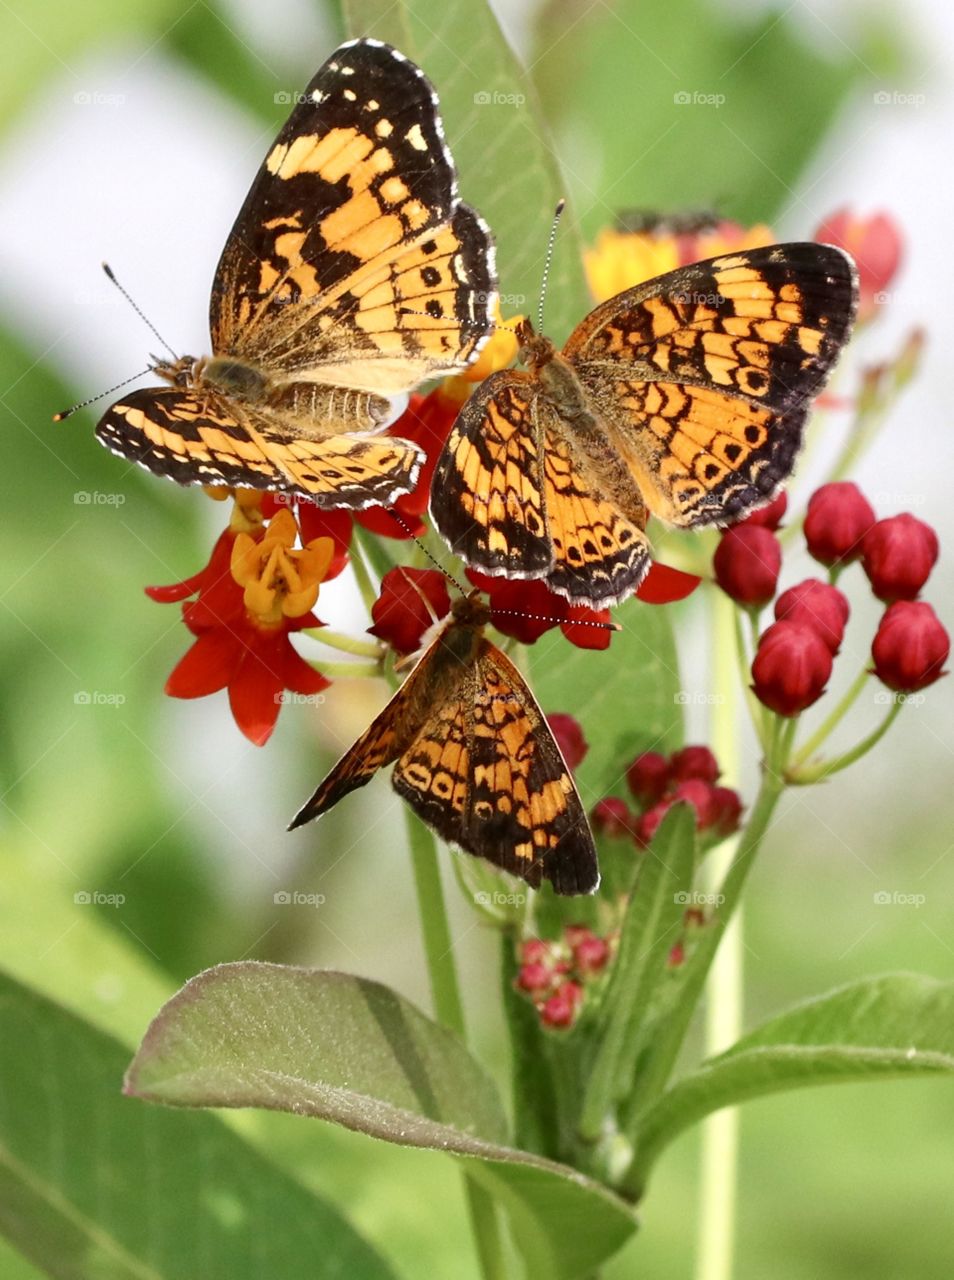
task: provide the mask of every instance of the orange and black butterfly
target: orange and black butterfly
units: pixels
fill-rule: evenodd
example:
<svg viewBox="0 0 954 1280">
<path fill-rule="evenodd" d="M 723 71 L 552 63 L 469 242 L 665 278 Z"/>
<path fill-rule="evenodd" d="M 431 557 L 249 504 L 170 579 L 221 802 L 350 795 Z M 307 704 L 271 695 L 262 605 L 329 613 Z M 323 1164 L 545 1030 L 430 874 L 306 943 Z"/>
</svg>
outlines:
<svg viewBox="0 0 954 1280">
<path fill-rule="evenodd" d="M 599 886 L 599 875 L 594 841 L 576 786 L 547 722 L 519 670 L 484 634 L 491 608 L 474 593 L 454 600 L 450 616 L 438 624 L 429 643 L 400 690 L 332 770 L 291 823 L 291 830 L 323 814 L 345 795 L 367 783 L 379 769 L 396 761 L 391 783 L 417 814 L 444 839 L 537 887 L 546 879 L 560 895 L 591 893 Z"/>
<path fill-rule="evenodd" d="M 484 221 L 458 198 L 455 169 L 444 139 L 436 94 L 423 72 L 393 47 L 364 38 L 340 47 L 308 85 L 264 160 L 225 246 L 214 280 L 209 310 L 213 357 L 157 362 L 153 370 L 170 385 L 134 391 L 112 406 L 99 423 L 96 436 L 112 451 L 180 484 L 244 486 L 305 494 L 321 507 L 385 505 L 414 487 L 423 458 L 415 443 L 370 433 L 385 425 L 395 398 L 428 379 L 465 368 L 491 330 L 496 286 L 492 240 Z"/>
<path fill-rule="evenodd" d="M 432 485 L 431 510 L 435 523 L 456 554 L 485 574 L 544 580 L 550 589 L 575 603 L 601 607 L 620 601 L 637 589 L 651 564 L 645 528 L 650 514 L 683 529 L 732 522 L 771 499 L 793 470 L 808 412 L 849 334 L 857 303 L 857 275 L 851 259 L 836 247 L 798 242 L 733 253 L 681 268 L 629 290 L 596 307 L 574 331 L 562 352 L 524 321 L 518 331 L 525 371 L 512 369 L 492 374 L 466 403 L 439 458 Z"/>
</svg>

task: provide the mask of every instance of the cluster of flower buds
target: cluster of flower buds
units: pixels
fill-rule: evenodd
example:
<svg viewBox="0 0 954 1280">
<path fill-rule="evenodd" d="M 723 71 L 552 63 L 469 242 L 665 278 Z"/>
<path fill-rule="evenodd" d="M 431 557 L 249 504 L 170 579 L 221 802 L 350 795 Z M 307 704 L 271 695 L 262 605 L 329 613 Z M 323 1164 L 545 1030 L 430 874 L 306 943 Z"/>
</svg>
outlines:
<svg viewBox="0 0 954 1280">
<path fill-rule="evenodd" d="M 738 792 L 718 784 L 721 769 L 709 747 L 692 744 L 667 757 L 657 752 L 645 752 L 635 758 L 626 771 L 627 784 L 638 806 L 633 812 L 626 801 L 617 797 L 602 799 L 593 809 L 590 817 L 594 828 L 599 834 L 618 837 L 630 836 L 641 849 L 648 846 L 669 809 L 680 801 L 690 804 L 695 812 L 697 829 L 702 836 L 714 842 L 735 832 L 740 824 L 742 805 Z"/>
<path fill-rule="evenodd" d="M 531 998 L 539 1012 L 543 1025 L 551 1029 L 566 1029 L 574 1023 L 584 1003 L 587 985 L 604 973 L 611 959 L 616 940 L 614 934 L 602 938 L 584 925 L 568 925 L 564 929 L 562 937 L 552 941 L 537 939 L 525 940 L 520 947 L 520 965 L 515 985 L 517 989 Z"/>
<path fill-rule="evenodd" d="M 826 689 L 850 614 L 848 599 L 834 583 L 847 565 L 859 560 L 875 597 L 887 605 L 872 646 L 873 672 L 892 690 L 908 693 L 921 689 L 939 679 L 950 648 L 949 636 L 931 606 L 917 599 L 938 557 L 938 538 L 929 525 L 907 513 L 879 520 L 869 502 L 853 482 L 824 484 L 809 500 L 803 531 L 809 554 L 827 569 L 829 582 L 810 577 L 776 596 L 782 563 L 782 547 L 776 532 L 785 510 L 784 495 L 742 523 L 725 531 L 712 562 L 717 583 L 739 605 L 756 612 L 774 599 L 774 623 L 761 633 L 752 666 L 753 691 L 762 703 L 782 716 L 794 717 L 818 700 Z"/>
</svg>

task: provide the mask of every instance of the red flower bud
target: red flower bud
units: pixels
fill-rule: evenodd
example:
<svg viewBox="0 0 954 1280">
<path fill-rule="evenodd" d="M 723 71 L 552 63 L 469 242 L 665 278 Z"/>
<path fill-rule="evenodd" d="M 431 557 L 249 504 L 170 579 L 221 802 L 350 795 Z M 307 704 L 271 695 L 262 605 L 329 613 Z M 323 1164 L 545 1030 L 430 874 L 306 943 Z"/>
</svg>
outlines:
<svg viewBox="0 0 954 1280">
<path fill-rule="evenodd" d="M 672 799 L 666 799 L 658 802 L 642 814 L 637 823 L 635 837 L 637 845 L 644 847 L 649 846 L 667 812 L 671 809 Z"/>
<path fill-rule="evenodd" d="M 401 654 L 413 653 L 419 648 L 424 633 L 436 619 L 444 618 L 450 609 L 450 599 L 444 575 L 436 570 L 397 567 L 388 571 L 382 580 L 380 593 L 372 608 L 373 625 L 368 632 L 383 640 Z"/>
<path fill-rule="evenodd" d="M 847 598 L 838 588 L 814 578 L 810 578 L 788 589 L 776 601 L 774 612 L 777 621 L 788 620 L 814 628 L 824 640 L 833 656 L 839 652 L 850 610 Z"/>
<path fill-rule="evenodd" d="M 577 983 L 570 981 L 564 983 L 544 1003 L 541 1009 L 541 1019 L 545 1025 L 554 1029 L 562 1029 L 570 1026 L 574 1020 L 582 994 L 582 987 Z"/>
<path fill-rule="evenodd" d="M 785 619 L 770 626 L 762 636 L 752 665 L 753 689 L 760 701 L 778 714 L 790 717 L 798 714 L 816 701 L 822 694 L 831 675 L 833 663 L 831 652 L 816 629 Z"/>
<path fill-rule="evenodd" d="M 721 772 L 714 754 L 706 745 L 690 745 L 674 753 L 670 762 L 670 777 L 675 783 L 690 779 L 699 779 L 708 783 L 715 783 Z"/>
<path fill-rule="evenodd" d="M 735 790 L 725 787 L 713 787 L 711 801 L 716 814 L 712 823 L 712 830 L 717 836 L 724 837 L 733 834 L 739 829 L 743 807 L 741 799 Z"/>
<path fill-rule="evenodd" d="M 535 993 L 547 990 L 552 985 L 553 975 L 551 970 L 547 965 L 540 963 L 525 964 L 520 968 L 517 979 L 517 986 L 522 990 L 528 993 Z"/>
<path fill-rule="evenodd" d="M 669 799 L 669 803 L 683 801 L 689 804 L 695 812 L 697 830 L 702 831 L 710 828 L 717 816 L 717 811 L 713 801 L 713 789 L 709 783 L 697 778 L 691 778 L 679 783 Z"/>
<path fill-rule="evenodd" d="M 615 797 L 608 797 L 596 803 L 590 815 L 591 826 L 596 834 L 612 838 L 630 836 L 635 832 L 636 820 L 623 800 Z"/>
<path fill-rule="evenodd" d="M 870 315 L 876 305 L 884 301 L 883 294 L 893 280 L 901 261 L 903 245 L 900 231 L 894 219 L 882 212 L 863 218 L 844 208 L 827 218 L 816 231 L 814 238 L 818 242 L 832 244 L 849 252 L 856 261 L 859 274 L 860 314 L 863 318 Z"/>
<path fill-rule="evenodd" d="M 601 972 L 605 967 L 609 959 L 610 949 L 605 939 L 592 935 L 582 940 L 574 947 L 574 957 L 578 972 L 585 975 L 591 975 Z"/>
<path fill-rule="evenodd" d="M 646 752 L 637 757 L 627 769 L 626 777 L 629 788 L 637 800 L 644 804 L 652 803 L 661 798 L 667 788 L 669 780 L 669 761 L 659 752 Z"/>
<path fill-rule="evenodd" d="M 669 968 L 677 968 L 683 964 L 685 956 L 685 950 L 683 942 L 676 942 L 670 949 L 667 962 Z"/>
<path fill-rule="evenodd" d="M 552 713 L 545 717 L 569 768 L 574 772 L 584 758 L 589 747 L 579 723 L 572 715 L 560 713 Z"/>
<path fill-rule="evenodd" d="M 927 579 L 938 557 L 939 545 L 936 533 L 930 526 L 907 512 L 879 521 L 868 530 L 862 541 L 862 555 L 863 567 L 870 581 L 875 596 L 887 604 L 898 600 L 912 600 L 917 596 Z"/>
<path fill-rule="evenodd" d="M 818 561 L 828 566 L 855 560 L 861 553 L 861 540 L 875 522 L 875 514 L 871 506 L 853 482 L 837 482 L 821 486 L 810 498 L 804 526 L 804 532 L 809 552 Z"/>
<path fill-rule="evenodd" d="M 736 522 L 737 525 L 758 526 L 774 531 L 778 529 L 787 510 L 788 501 L 786 492 L 782 489 L 773 500 L 766 505 L 752 512 L 742 520 Z"/>
<path fill-rule="evenodd" d="M 761 607 L 769 601 L 775 593 L 781 562 L 781 546 L 772 530 L 756 525 L 744 524 L 728 529 L 723 535 L 713 558 L 713 568 L 717 583 L 736 603 L 746 606 Z"/>
<path fill-rule="evenodd" d="M 930 685 L 946 673 L 942 669 L 950 651 L 950 637 L 931 606 L 924 602 L 899 601 L 890 605 L 884 614 L 872 645 L 875 673 L 884 684 L 898 692 L 914 692 Z"/>
</svg>

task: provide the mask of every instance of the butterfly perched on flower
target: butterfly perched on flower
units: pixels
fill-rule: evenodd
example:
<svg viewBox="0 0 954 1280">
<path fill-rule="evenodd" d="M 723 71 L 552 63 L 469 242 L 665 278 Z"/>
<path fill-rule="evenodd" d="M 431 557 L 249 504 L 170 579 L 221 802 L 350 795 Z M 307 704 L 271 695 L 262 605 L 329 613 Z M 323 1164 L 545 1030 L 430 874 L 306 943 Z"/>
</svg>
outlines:
<svg viewBox="0 0 954 1280">
<path fill-rule="evenodd" d="M 459 200 L 454 165 L 444 140 L 436 94 L 423 72 L 398 51 L 373 39 L 343 44 L 311 80 L 264 160 L 229 236 L 216 271 L 209 308 L 213 357 L 156 362 L 153 369 L 169 386 L 134 391 L 112 406 L 97 426 L 97 438 L 112 451 L 183 484 L 224 485 L 297 492 L 323 507 L 385 505 L 413 489 L 424 457 L 415 443 L 377 434 L 392 413 L 391 401 L 429 378 L 464 369 L 491 331 L 496 287 L 492 238 L 481 217 Z"/>
<path fill-rule="evenodd" d="M 325 813 L 345 795 L 367 783 L 379 769 L 395 761 L 391 784 L 416 813 L 443 838 L 537 887 L 545 878 L 559 894 L 593 893 L 600 883 L 595 845 L 578 792 L 552 732 L 523 677 L 509 659 L 483 635 L 491 610 L 476 592 L 453 600 L 450 615 L 439 624 L 403 685 L 369 727 L 331 771 L 292 822 L 291 830 Z"/>
<path fill-rule="evenodd" d="M 793 469 L 812 397 L 820 390 L 849 333 L 857 305 L 857 274 L 850 257 L 830 245 L 795 243 L 735 252 L 675 270 L 610 298 L 591 312 L 573 332 L 562 352 L 524 320 L 517 330 L 525 370 L 508 369 L 490 376 L 464 406 L 439 458 L 432 487 L 431 510 L 435 523 L 454 551 L 479 572 L 539 580 L 571 602 L 599 607 L 621 601 L 637 589 L 650 567 L 650 546 L 645 531 L 650 514 L 682 529 L 735 521 L 769 501 Z"/>
</svg>

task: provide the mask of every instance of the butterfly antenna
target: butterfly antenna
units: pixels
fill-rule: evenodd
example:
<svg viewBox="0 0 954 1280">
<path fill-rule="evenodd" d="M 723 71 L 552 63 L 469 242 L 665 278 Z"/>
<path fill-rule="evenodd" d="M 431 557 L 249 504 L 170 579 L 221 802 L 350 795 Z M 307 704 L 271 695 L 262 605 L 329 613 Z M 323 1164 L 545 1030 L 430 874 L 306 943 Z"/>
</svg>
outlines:
<svg viewBox="0 0 954 1280">
<path fill-rule="evenodd" d="M 388 508 L 388 513 L 403 529 L 410 539 L 414 541 L 427 557 L 442 574 L 457 587 L 461 594 L 466 595 L 468 591 L 437 559 L 422 541 L 413 532 L 410 527 L 395 510 Z"/>
<path fill-rule="evenodd" d="M 527 612 L 523 610 L 492 608 L 493 615 L 509 615 L 532 620 L 539 620 L 555 625 L 589 626 L 604 630 L 617 632 L 622 630 L 622 625 L 618 623 L 592 619 L 557 618 L 547 615 L 543 615 Z"/>
<path fill-rule="evenodd" d="M 104 261 L 101 266 L 107 277 L 123 296 L 140 318 L 154 334 L 175 360 L 179 359 L 178 355 L 162 336 L 151 321 L 147 317 L 128 292 L 118 280 L 108 264 Z"/>
<path fill-rule="evenodd" d="M 556 207 L 549 236 L 542 277 L 538 316 L 538 332 L 543 333 L 544 305 L 555 244 L 557 229 L 566 204 L 565 198 L 561 198 Z"/>
<path fill-rule="evenodd" d="M 151 371 L 151 366 L 146 369 L 128 378 L 99 394 L 74 405 L 67 410 L 54 414 L 52 420 L 56 422 L 63 421 L 79 410 L 84 408 L 107 396 L 144 376 Z"/>
</svg>

